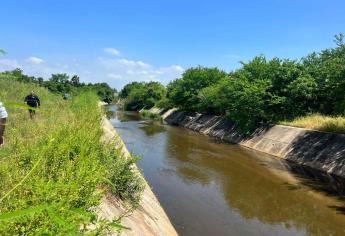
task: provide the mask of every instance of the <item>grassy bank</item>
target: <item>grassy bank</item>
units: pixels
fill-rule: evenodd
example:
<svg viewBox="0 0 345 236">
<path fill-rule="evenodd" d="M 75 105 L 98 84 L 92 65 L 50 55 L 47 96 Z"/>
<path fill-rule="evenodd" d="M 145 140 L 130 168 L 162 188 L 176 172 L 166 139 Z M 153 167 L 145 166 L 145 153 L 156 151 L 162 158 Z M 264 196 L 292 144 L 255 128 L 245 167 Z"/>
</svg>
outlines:
<svg viewBox="0 0 345 236">
<path fill-rule="evenodd" d="M 86 233 L 85 226 L 93 223 L 96 227 L 92 234 L 103 233 L 112 225 L 116 227 L 118 222 L 107 223 L 98 220 L 92 209 L 100 203 L 100 199 L 106 192 L 110 191 L 133 206 L 137 205 L 143 188 L 139 176 L 131 171 L 132 161 L 121 158 L 120 152 L 111 143 L 106 145 L 101 142 L 102 131 L 99 125 L 103 114 L 97 107 L 98 96 L 90 93 L 83 94 L 70 101 L 65 101 L 44 89 L 29 83 L 24 84 L 0 78 L 0 98 L 10 112 L 5 134 L 6 143 L 4 148 L 0 149 L 0 235 L 70 235 Z M 29 120 L 27 112 L 22 102 L 23 98 L 29 90 L 35 90 L 42 100 L 42 105 L 34 121 Z"/>
<path fill-rule="evenodd" d="M 160 120 L 161 120 L 161 116 L 158 114 L 150 112 L 149 110 L 144 109 L 140 111 L 140 114 L 141 118 L 145 119 Z"/>
<path fill-rule="evenodd" d="M 305 116 L 296 118 L 292 120 L 288 121 L 284 121 L 280 122 L 280 124 L 285 125 L 303 128 L 316 130 L 328 132 L 341 133 L 345 133 L 345 117 L 341 116 L 328 116 L 317 114 L 312 114 Z"/>
</svg>

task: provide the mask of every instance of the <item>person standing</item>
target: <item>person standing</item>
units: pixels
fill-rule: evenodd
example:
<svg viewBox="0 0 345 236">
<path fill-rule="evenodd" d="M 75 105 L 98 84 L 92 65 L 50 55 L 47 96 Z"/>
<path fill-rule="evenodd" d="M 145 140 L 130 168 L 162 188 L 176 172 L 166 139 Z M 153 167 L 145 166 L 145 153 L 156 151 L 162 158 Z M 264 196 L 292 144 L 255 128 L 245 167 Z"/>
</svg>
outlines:
<svg viewBox="0 0 345 236">
<path fill-rule="evenodd" d="M 5 107 L 4 107 L 2 102 L 0 102 L 0 149 L 4 144 L 4 135 L 6 122 L 8 115 L 6 111 Z"/>
<path fill-rule="evenodd" d="M 24 102 L 25 103 L 29 106 L 29 113 L 31 120 L 34 117 L 36 109 L 40 107 L 40 100 L 38 96 L 33 92 L 35 91 L 31 91 L 30 94 L 25 97 Z"/>
</svg>

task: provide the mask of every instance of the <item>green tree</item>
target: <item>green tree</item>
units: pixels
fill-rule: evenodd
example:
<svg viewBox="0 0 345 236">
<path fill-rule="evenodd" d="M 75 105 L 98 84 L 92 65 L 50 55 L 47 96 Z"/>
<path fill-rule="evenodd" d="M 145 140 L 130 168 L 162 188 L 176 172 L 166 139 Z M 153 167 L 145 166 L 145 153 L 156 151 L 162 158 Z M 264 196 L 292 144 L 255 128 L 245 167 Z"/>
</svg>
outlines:
<svg viewBox="0 0 345 236">
<path fill-rule="evenodd" d="M 345 87 L 345 45 L 343 41 L 344 36 L 341 34 L 335 36 L 335 42 L 337 46 L 334 48 L 324 50 L 318 53 L 313 53 L 309 55 L 301 60 L 305 72 L 314 78 L 318 87 L 318 94 L 316 100 L 319 105 L 317 109 L 320 112 L 326 114 L 344 114 L 345 110 L 344 104 L 345 102 L 345 93 L 344 95 Z"/>
<path fill-rule="evenodd" d="M 70 84 L 69 80 L 69 76 L 65 73 L 60 73 L 58 74 L 52 74 L 51 78 L 49 78 L 49 80 L 45 82 L 45 85 L 50 91 L 63 94 L 66 93 L 71 93 L 72 89 L 72 87 Z"/>
<path fill-rule="evenodd" d="M 121 90 L 120 96 L 125 99 L 125 110 L 139 110 L 143 108 L 148 109 L 152 107 L 159 101 L 166 97 L 166 89 L 161 83 L 157 82 L 149 82 L 147 83 L 143 82 L 137 83 L 139 82 L 135 82 L 127 85 Z"/>
<path fill-rule="evenodd" d="M 314 78 L 310 76 L 304 76 L 298 78 L 292 82 L 287 86 L 288 92 L 288 101 L 290 106 L 289 110 L 292 116 L 298 116 L 313 111 L 316 105 L 315 103 L 317 95 L 317 84 Z"/>
<path fill-rule="evenodd" d="M 120 90 L 119 97 L 125 99 L 123 98 L 127 98 L 132 90 L 136 88 L 137 89 L 138 89 L 144 86 L 144 83 L 142 82 L 136 82 L 136 81 L 125 85 L 121 91 Z"/>
<path fill-rule="evenodd" d="M 271 87 L 270 81 L 262 80 L 251 81 L 245 78 L 243 79 L 222 79 L 219 83 L 204 89 L 199 93 L 200 100 L 202 101 L 202 107 L 217 113 L 225 114 L 229 119 L 235 122 L 241 131 L 247 132 L 253 129 L 262 122 L 268 122 L 270 119 L 266 111 L 270 101 L 271 95 L 268 91 Z"/>
<path fill-rule="evenodd" d="M 180 108 L 185 110 L 194 111 L 198 110 L 200 100 L 199 99 L 198 94 L 200 90 L 209 86 L 215 84 L 223 78 L 227 76 L 225 72 L 220 70 L 217 68 L 207 68 L 198 66 L 200 67 L 192 68 L 187 70 L 183 73 L 182 78 L 173 81 L 167 86 L 168 92 L 168 97 L 174 105 Z"/>
</svg>

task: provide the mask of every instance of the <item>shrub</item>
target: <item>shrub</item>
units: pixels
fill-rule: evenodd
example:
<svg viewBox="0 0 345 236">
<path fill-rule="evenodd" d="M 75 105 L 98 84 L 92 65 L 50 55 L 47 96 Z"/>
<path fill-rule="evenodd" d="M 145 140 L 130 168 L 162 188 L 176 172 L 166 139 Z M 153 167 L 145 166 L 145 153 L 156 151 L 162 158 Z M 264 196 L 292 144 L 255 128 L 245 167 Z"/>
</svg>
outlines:
<svg viewBox="0 0 345 236">
<path fill-rule="evenodd" d="M 144 118 L 155 120 L 161 120 L 161 118 L 159 114 L 153 113 L 148 110 L 144 109 L 141 112 L 140 110 L 140 115 L 143 119 Z"/>
</svg>

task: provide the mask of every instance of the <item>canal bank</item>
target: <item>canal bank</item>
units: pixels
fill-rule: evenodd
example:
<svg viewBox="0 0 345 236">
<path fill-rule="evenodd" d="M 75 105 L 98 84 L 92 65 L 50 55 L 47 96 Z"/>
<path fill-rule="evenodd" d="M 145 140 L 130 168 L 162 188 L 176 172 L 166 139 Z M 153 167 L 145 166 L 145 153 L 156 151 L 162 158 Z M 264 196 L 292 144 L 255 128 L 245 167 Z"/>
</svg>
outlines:
<svg viewBox="0 0 345 236">
<path fill-rule="evenodd" d="M 165 123 L 172 125 L 177 125 L 207 135 L 217 138 L 226 142 L 239 144 L 239 145 L 282 158 L 289 161 L 334 175 L 345 178 L 345 135 L 341 134 L 330 133 L 280 125 L 274 125 L 267 127 L 257 129 L 251 134 L 247 136 L 241 135 L 236 129 L 235 125 L 223 116 L 206 115 L 198 113 L 189 113 L 180 111 L 173 109 L 166 111 L 154 108 L 149 111 L 161 115 Z"/>
<path fill-rule="evenodd" d="M 115 219 L 121 218 L 121 224 L 130 229 L 125 229 L 120 235 L 137 236 L 137 235 L 160 236 L 176 236 L 178 235 L 165 212 L 143 176 L 142 175 L 143 182 L 145 186 L 142 195 L 140 203 L 138 208 L 134 210 L 129 209 L 127 205 L 119 199 L 109 193 L 103 198 L 100 205 L 97 210 L 99 217 L 106 219 L 111 221 Z M 103 138 L 103 142 L 112 142 L 116 139 L 116 145 L 121 151 L 122 156 L 125 158 L 132 158 L 125 145 L 110 122 L 104 117 L 101 124 L 104 133 Z M 133 171 L 139 171 L 135 165 Z"/>
<path fill-rule="evenodd" d="M 200 134 L 191 130 L 147 120 L 142 120 L 137 112 L 127 112 L 117 111 L 114 106 L 109 113 L 110 121 L 121 137 L 130 152 L 141 157 L 136 165 L 141 169 L 147 181 L 179 234 L 187 236 L 222 235 L 345 235 L 345 225 L 343 180 L 329 179 L 327 175 L 321 175 L 304 168 L 300 165 L 293 166 L 282 159 L 238 145 L 227 144 L 209 136 Z"/>
</svg>

